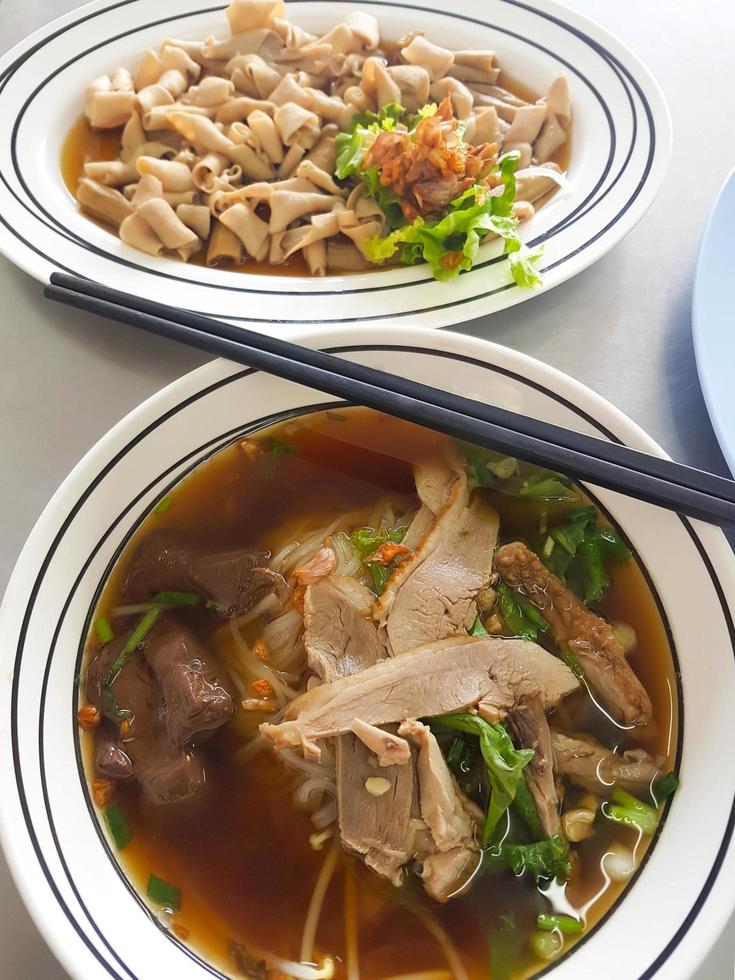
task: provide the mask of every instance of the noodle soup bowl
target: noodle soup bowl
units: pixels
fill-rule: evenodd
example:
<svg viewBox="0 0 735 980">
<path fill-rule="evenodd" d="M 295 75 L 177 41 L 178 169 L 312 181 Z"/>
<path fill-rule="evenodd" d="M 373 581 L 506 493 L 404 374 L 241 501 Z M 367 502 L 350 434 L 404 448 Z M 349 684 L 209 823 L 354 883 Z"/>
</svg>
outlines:
<svg viewBox="0 0 735 980">
<path fill-rule="evenodd" d="M 76 720 L 79 669 L 92 608 L 117 555 L 143 519 L 183 476 L 226 444 L 279 419 L 334 403 L 320 393 L 216 360 L 164 389 L 115 426 L 81 461 L 53 497 L 28 539 L 5 596 L 0 627 L 0 715 L 3 727 L 1 830 L 5 853 L 22 896 L 52 950 L 75 979 L 221 976 L 224 966 L 185 944 L 137 891 L 87 790 Z M 716 939 L 735 905 L 735 850 L 732 845 L 735 787 L 735 741 L 732 737 L 732 706 L 735 702 L 735 561 L 720 531 L 594 486 L 588 490 L 624 532 L 644 573 L 670 636 L 677 674 L 669 695 L 679 707 L 679 726 L 670 735 L 682 786 L 667 806 L 655 839 L 621 897 L 578 944 L 547 969 L 558 978 L 690 977 Z M 643 431 L 595 393 L 549 367 L 510 350 L 463 336 L 402 327 L 361 330 L 330 327 L 312 331 L 304 341 L 364 363 L 653 453 L 662 452 Z"/>
</svg>

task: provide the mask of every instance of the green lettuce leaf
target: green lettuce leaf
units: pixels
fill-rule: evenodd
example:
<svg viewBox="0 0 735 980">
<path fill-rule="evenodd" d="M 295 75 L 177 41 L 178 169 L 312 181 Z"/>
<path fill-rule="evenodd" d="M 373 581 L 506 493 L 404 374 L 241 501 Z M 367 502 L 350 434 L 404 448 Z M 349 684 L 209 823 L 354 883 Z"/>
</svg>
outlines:
<svg viewBox="0 0 735 980">
<path fill-rule="evenodd" d="M 450 203 L 451 210 L 444 218 L 432 223 L 419 216 L 409 225 L 395 227 L 395 222 L 377 198 L 394 230 L 386 237 L 367 239 L 364 252 L 371 262 L 381 263 L 397 255 L 404 264 L 414 264 L 422 259 L 428 263 L 435 278 L 440 281 L 449 281 L 473 267 L 482 241 L 488 233 L 495 233 L 502 239 L 510 260 L 510 270 L 517 284 L 530 287 L 541 284 L 541 278 L 535 267 L 542 254 L 542 247 L 531 250 L 522 244 L 517 234 L 518 222 L 511 212 L 515 189 L 514 169 L 517 164 L 517 154 L 509 154 L 497 164 L 504 182 L 502 194 L 489 193 L 485 187 L 476 184 Z"/>
<path fill-rule="evenodd" d="M 477 716 L 464 713 L 442 715 L 431 720 L 432 726 L 464 732 L 478 737 L 480 750 L 487 769 L 487 775 L 491 790 L 483 834 L 483 846 L 489 842 L 500 820 L 514 801 L 519 783 L 524 779 L 523 770 L 534 755 L 534 749 L 516 749 L 504 727 L 499 724 L 492 725 Z"/>
<path fill-rule="evenodd" d="M 335 176 L 342 181 L 359 169 L 366 151 L 380 131 L 393 131 L 397 123 L 403 120 L 407 112 L 397 103 L 389 103 L 376 113 L 369 110 L 355 115 L 351 120 L 349 129 L 343 133 L 339 133 L 336 138 L 336 159 Z"/>
<path fill-rule="evenodd" d="M 365 134 L 361 129 L 356 129 L 351 133 L 339 133 L 336 137 L 335 143 L 336 147 L 336 155 L 335 175 L 338 179 L 342 180 L 354 173 L 361 162 L 365 151 Z"/>
<path fill-rule="evenodd" d="M 568 842 L 559 835 L 531 844 L 516 844 L 508 842 L 491 843 L 484 853 L 484 862 L 487 867 L 498 866 L 509 866 L 517 876 L 527 873 L 538 879 L 568 878 L 571 870 Z"/>
</svg>

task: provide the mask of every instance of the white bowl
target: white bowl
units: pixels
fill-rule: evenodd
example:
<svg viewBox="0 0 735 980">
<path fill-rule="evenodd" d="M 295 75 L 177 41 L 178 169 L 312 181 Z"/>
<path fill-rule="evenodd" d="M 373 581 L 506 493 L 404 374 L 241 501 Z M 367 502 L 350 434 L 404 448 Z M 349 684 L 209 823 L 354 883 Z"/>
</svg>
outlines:
<svg viewBox="0 0 735 980">
<path fill-rule="evenodd" d="M 43 282 L 56 269 L 74 272 L 116 288 L 272 332 L 321 322 L 367 324 L 401 320 L 413 325 L 442 326 L 490 313 L 539 294 L 514 284 L 497 242 L 484 246 L 475 269 L 449 284 L 434 282 L 425 265 L 322 279 L 243 274 L 145 256 L 80 214 L 60 175 L 59 154 L 66 133 L 81 113 L 87 82 L 122 65 L 133 66 L 142 52 L 168 36 L 200 38 L 227 33 L 222 6 L 203 7 L 198 0 L 95 0 L 37 31 L 0 59 L 0 251 Z M 549 0 L 526 4 L 510 0 L 412 0 L 362 0 L 358 3 L 289 0 L 289 18 L 320 34 L 356 8 L 376 15 L 384 37 L 395 40 L 418 28 L 449 48 L 491 48 L 509 73 L 543 93 L 560 70 L 569 76 L 574 116 L 569 183 L 522 228 L 525 241 L 544 244 L 545 289 L 555 286 L 589 266 L 630 231 L 651 204 L 665 175 L 671 149 L 671 124 L 664 98 L 650 73 L 624 44 L 579 14 Z"/>
<path fill-rule="evenodd" d="M 77 745 L 75 682 L 87 619 L 98 588 L 121 546 L 156 500 L 189 469 L 223 444 L 282 413 L 330 401 L 319 393 L 217 360 L 169 386 L 122 421 L 89 452 L 56 493 L 32 533 L 16 567 L 3 604 L 0 628 L 0 722 L 2 729 L 0 824 L 3 846 L 20 891 L 48 943 L 72 976 L 79 978 L 200 978 L 214 972 L 164 932 L 127 882 L 87 801 Z M 731 615 L 735 598 L 735 560 L 721 532 L 609 491 L 594 491 L 631 540 L 649 576 L 672 636 L 683 696 L 679 768 L 682 780 L 658 839 L 621 901 L 574 951 L 551 970 L 557 978 L 689 977 L 715 940 L 735 904 L 735 850 L 732 845 L 735 785 L 735 743 L 732 718 L 735 701 L 735 634 Z M 311 345 L 341 351 L 362 362 L 653 452 L 661 451 L 639 428 L 596 394 L 556 371 L 519 353 L 460 335 L 405 328 L 363 330 L 316 330 L 306 338 Z"/>
</svg>

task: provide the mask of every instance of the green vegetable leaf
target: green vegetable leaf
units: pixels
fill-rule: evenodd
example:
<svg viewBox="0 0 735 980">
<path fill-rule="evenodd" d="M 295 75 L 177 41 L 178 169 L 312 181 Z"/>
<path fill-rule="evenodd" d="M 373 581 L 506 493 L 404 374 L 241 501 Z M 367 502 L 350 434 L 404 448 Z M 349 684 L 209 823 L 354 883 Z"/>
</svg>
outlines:
<svg viewBox="0 0 735 980">
<path fill-rule="evenodd" d="M 566 915 L 540 914 L 537 919 L 537 928 L 543 931 L 551 932 L 557 930 L 566 934 L 578 934 L 584 932 L 584 923 L 579 919 Z"/>
<path fill-rule="evenodd" d="M 593 536 L 587 536 L 580 544 L 577 552 L 580 562 L 584 585 L 584 599 L 587 604 L 598 602 L 601 598 L 609 583 L 609 578 L 604 564 L 601 547 L 597 538 Z"/>
<path fill-rule="evenodd" d="M 577 499 L 576 495 L 573 490 L 563 478 L 548 471 L 541 470 L 532 478 L 528 480 L 519 488 L 518 493 L 521 496 L 551 500 L 563 500 L 572 501 Z"/>
<path fill-rule="evenodd" d="M 489 635 L 482 622 L 482 621 L 478 615 L 469 630 L 469 635 L 476 637 L 485 636 Z"/>
<path fill-rule="evenodd" d="M 94 631 L 100 643 L 104 645 L 114 639 L 114 633 L 108 618 L 100 617 L 94 622 Z"/>
<path fill-rule="evenodd" d="M 120 673 L 130 658 L 138 648 L 149 631 L 155 624 L 161 614 L 162 607 L 154 604 L 144 615 L 129 637 L 121 650 L 116 656 L 103 680 L 102 687 L 103 695 L 110 704 L 118 717 L 123 717 L 125 713 L 120 710 L 111 688 Z"/>
<path fill-rule="evenodd" d="M 361 170 L 360 176 L 364 183 L 369 196 L 375 199 L 385 216 L 388 226 L 392 229 L 397 229 L 406 225 L 406 220 L 403 214 L 398 196 L 389 188 L 380 184 L 380 168 L 375 166 Z"/>
<path fill-rule="evenodd" d="M 128 824 L 122 811 L 118 805 L 114 804 L 105 809 L 105 819 L 111 835 L 118 850 L 122 850 L 133 838 L 133 834 Z"/>
<path fill-rule="evenodd" d="M 657 811 L 649 805 L 644 803 L 625 791 L 617 787 L 612 790 L 612 804 L 603 806 L 602 811 L 607 818 L 648 835 L 654 834 L 658 826 L 659 818 Z"/>
<path fill-rule="evenodd" d="M 535 499 L 574 503 L 578 502 L 579 498 L 567 480 L 559 474 L 470 443 L 457 441 L 457 447 L 465 460 L 471 489 L 482 486 L 507 495 L 525 497 Z"/>
<path fill-rule="evenodd" d="M 621 563 L 627 561 L 630 556 L 630 552 L 619 533 L 615 529 L 608 527 L 596 528 L 595 538 L 599 545 L 602 554 L 606 557 L 611 557 Z"/>
<path fill-rule="evenodd" d="M 159 514 L 163 514 L 169 510 L 173 502 L 173 498 L 167 495 L 161 499 L 154 509 L 154 513 Z"/>
<path fill-rule="evenodd" d="M 460 736 L 456 736 L 452 742 L 449 750 L 446 754 L 446 761 L 448 766 L 455 776 L 458 777 L 461 771 L 461 766 L 466 754 L 467 742 Z"/>
<path fill-rule="evenodd" d="M 362 130 L 356 128 L 350 133 L 338 133 L 335 139 L 336 155 L 335 175 L 338 179 L 343 180 L 355 172 L 361 163 L 365 150 L 365 136 Z"/>
<path fill-rule="evenodd" d="M 374 588 L 376 595 L 381 595 L 392 572 L 392 567 L 389 565 L 380 565 L 373 562 L 368 565 L 372 579 Z"/>
<path fill-rule="evenodd" d="M 181 906 L 181 889 L 152 873 L 149 877 L 147 887 L 147 895 L 154 903 L 171 912 L 178 912 Z"/>
<path fill-rule="evenodd" d="M 664 775 L 654 784 L 653 791 L 653 796 L 658 806 L 671 796 L 678 788 L 679 784 L 679 780 L 674 772 L 669 772 Z"/>
<path fill-rule="evenodd" d="M 498 926 L 491 929 L 489 935 L 490 977 L 494 980 L 511 980 L 516 974 L 517 961 L 523 944 L 523 932 L 517 928 L 514 915 L 510 913 L 499 915 Z"/>
<path fill-rule="evenodd" d="M 350 537 L 350 542 L 353 549 L 364 558 L 375 552 L 383 544 L 389 541 L 395 543 L 401 543 L 407 531 L 407 526 L 398 526 L 390 529 L 386 528 L 375 529 L 366 527 L 355 530 Z"/>
<path fill-rule="evenodd" d="M 536 879 L 551 879 L 559 877 L 565 879 L 569 876 L 571 869 L 568 842 L 562 837 L 558 835 L 532 844 L 492 843 L 485 850 L 485 863 L 489 866 L 508 866 L 518 876 L 527 872 Z"/>
<path fill-rule="evenodd" d="M 199 594 L 191 592 L 162 591 L 155 594 L 152 600 L 154 604 L 169 606 L 195 606 L 199 601 Z"/>
<path fill-rule="evenodd" d="M 523 820 L 528 828 L 533 840 L 538 841 L 544 839 L 545 835 L 540 821 L 535 803 L 525 780 L 518 783 L 516 794 L 513 804 L 514 809 Z"/>
<path fill-rule="evenodd" d="M 296 445 L 284 443 L 272 436 L 268 436 L 263 441 L 264 448 L 272 454 L 276 458 L 292 455 L 297 453 L 298 449 Z"/>
<path fill-rule="evenodd" d="M 538 638 L 539 627 L 545 632 L 550 627 L 537 610 L 514 589 L 506 583 L 502 582 L 497 585 L 496 590 L 498 608 L 506 634 L 535 642 Z"/>
<path fill-rule="evenodd" d="M 577 659 L 568 647 L 561 647 L 559 653 L 560 658 L 561 658 L 578 678 L 583 677 L 583 670 Z"/>
<path fill-rule="evenodd" d="M 516 193 L 516 185 L 515 174 L 520 158 L 520 152 L 516 150 L 502 155 L 499 159 L 493 172 L 501 177 L 503 188 L 503 193 L 493 199 L 493 214 L 503 217 L 511 216 Z"/>
<path fill-rule="evenodd" d="M 371 555 L 383 544 L 387 542 L 400 543 L 407 532 L 407 526 L 396 526 L 392 528 L 359 528 L 352 532 L 349 539 L 352 549 L 361 557 L 367 568 L 372 580 L 373 590 L 376 595 L 381 595 L 388 580 L 397 563 L 396 559 L 384 565 L 365 560 Z"/>
<path fill-rule="evenodd" d="M 490 840 L 499 821 L 515 798 L 518 785 L 524 779 L 523 770 L 535 753 L 532 749 L 516 749 L 504 727 L 498 724 L 492 725 L 477 716 L 463 713 L 440 716 L 431 720 L 431 725 L 459 731 L 478 736 L 480 749 L 486 766 L 491 792 L 482 838 L 484 845 Z"/>
<path fill-rule="evenodd" d="M 543 278 L 537 266 L 543 256 L 543 245 L 539 245 L 532 249 L 523 244 L 516 248 L 509 249 L 506 242 L 506 250 L 509 254 L 510 271 L 516 284 L 525 288 L 535 288 L 543 285 Z"/>
</svg>

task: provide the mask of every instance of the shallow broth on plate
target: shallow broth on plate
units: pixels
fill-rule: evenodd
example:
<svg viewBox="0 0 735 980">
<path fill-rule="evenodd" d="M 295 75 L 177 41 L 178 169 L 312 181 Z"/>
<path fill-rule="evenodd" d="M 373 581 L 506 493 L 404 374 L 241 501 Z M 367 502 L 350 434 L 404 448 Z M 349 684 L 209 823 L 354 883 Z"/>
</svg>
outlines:
<svg viewBox="0 0 735 980">
<path fill-rule="evenodd" d="M 416 474 L 421 467 L 465 460 L 473 488 L 470 498 L 500 516 L 498 543 L 526 541 L 551 564 L 551 556 L 589 502 L 564 481 L 521 464 L 456 448 L 442 435 L 366 410 L 341 407 L 285 421 L 220 451 L 190 474 L 146 517 L 118 561 L 93 614 L 80 705 L 83 712 L 90 689 L 89 664 L 107 649 L 98 636 L 110 629 L 119 645 L 152 606 L 126 588 L 142 546 L 161 535 L 183 535 L 193 550 L 263 549 L 286 582 L 285 591 L 253 618 L 241 612 L 230 618 L 201 592 L 191 606 L 185 592 L 169 592 L 166 616 L 194 634 L 235 699 L 235 715 L 203 743 L 194 735 L 185 748 L 200 757 L 207 779 L 201 795 L 172 805 L 153 805 L 134 777 L 111 781 L 95 769 L 95 749 L 112 735 L 124 749 L 135 725 L 121 700 L 99 725 L 79 731 L 87 772 L 100 816 L 113 807 L 113 840 L 123 826 L 119 859 L 134 885 L 178 937 L 208 961 L 233 974 L 270 974 L 356 976 L 376 978 L 413 974 L 526 978 L 567 950 L 610 909 L 643 858 L 659 822 L 651 797 L 638 791 L 643 817 L 629 801 L 619 812 L 628 822 L 610 820 L 609 787 L 598 786 L 589 837 L 571 842 L 568 878 L 518 873 L 491 860 L 474 872 L 468 889 L 442 904 L 423 892 L 420 861 L 408 860 L 398 888 L 336 844 L 335 809 L 328 785 L 317 787 L 299 807 L 293 797 L 315 773 L 313 761 L 302 772 L 283 757 L 258 735 L 258 724 L 282 718 L 273 687 L 263 684 L 263 665 L 277 672 L 290 700 L 308 679 L 301 624 L 305 584 L 298 575 L 327 544 L 339 557 L 330 574 L 343 574 L 375 593 L 390 587 L 382 568 L 394 574 L 414 553 L 384 551 L 385 566 L 362 546 L 399 544 L 417 517 Z M 629 662 L 651 698 L 651 721 L 639 727 L 617 725 L 582 687 L 548 716 L 553 729 L 593 738 L 608 749 L 648 752 L 662 776 L 674 767 L 677 738 L 676 685 L 670 647 L 655 601 L 635 559 L 604 560 L 610 582 L 592 609 L 617 626 L 629 652 Z M 488 804 L 488 783 L 471 735 L 449 735 L 432 725 L 457 780 L 484 812 Z M 481 645 L 485 632 L 514 636 L 513 622 L 529 630 L 528 610 L 506 604 L 516 593 L 495 582 L 496 600 L 470 627 Z M 566 778 L 559 781 L 563 827 L 572 828 L 568 814 L 591 808 L 590 792 Z M 530 845 L 528 832 L 514 809 L 509 822 L 486 843 L 486 857 L 507 839 Z M 577 589 L 589 588 L 584 562 L 574 561 L 564 574 Z M 146 670 L 154 633 L 131 654 L 135 670 Z M 609 528 L 605 517 L 588 518 L 584 541 Z M 313 904 L 318 881 L 328 884 L 321 910 Z M 560 653 L 542 628 L 536 635 L 541 646 Z M 316 925 L 313 945 L 304 946 L 307 919 Z M 538 926 L 542 915 L 558 915 L 548 932 Z M 475 820 L 475 839 L 482 839 L 482 820 Z M 169 888 L 152 885 L 151 874 Z"/>
</svg>

